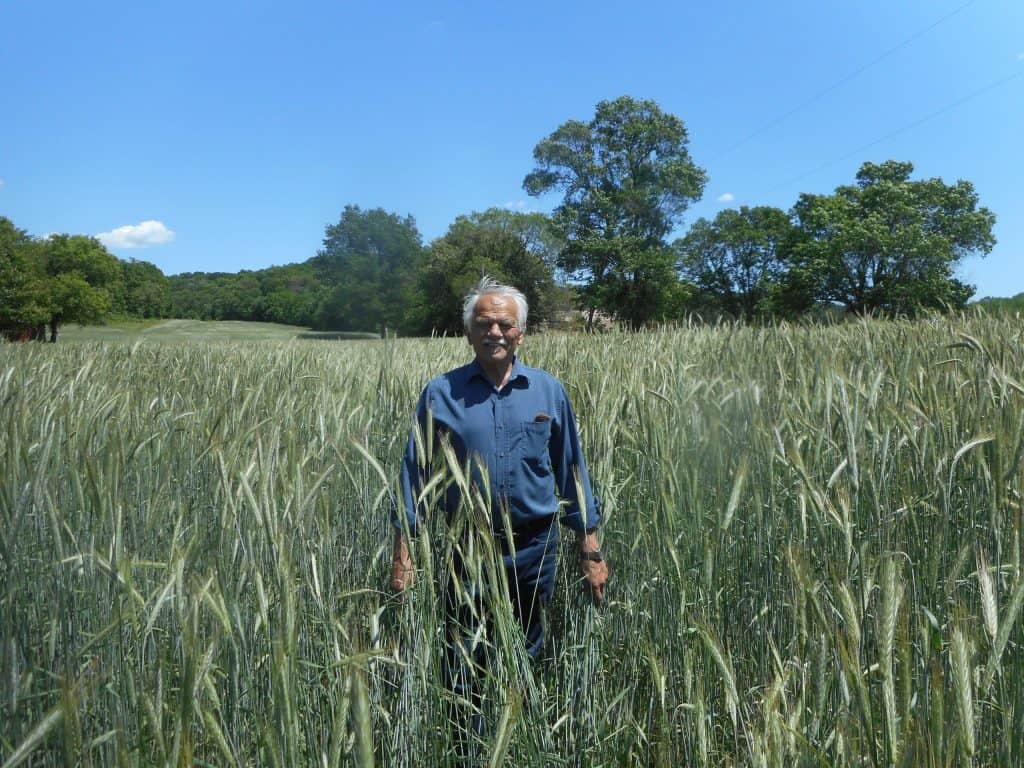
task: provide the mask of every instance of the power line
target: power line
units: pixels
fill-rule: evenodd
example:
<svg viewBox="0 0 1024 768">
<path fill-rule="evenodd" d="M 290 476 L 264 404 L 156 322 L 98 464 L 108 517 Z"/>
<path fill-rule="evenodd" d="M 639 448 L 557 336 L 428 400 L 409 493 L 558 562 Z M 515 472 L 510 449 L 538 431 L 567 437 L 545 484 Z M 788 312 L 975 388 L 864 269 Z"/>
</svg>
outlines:
<svg viewBox="0 0 1024 768">
<path fill-rule="evenodd" d="M 788 111 L 765 124 L 712 158 L 712 160 L 717 160 L 732 152 L 752 139 L 762 134 L 861 74 L 933 29 L 976 2 L 978 0 L 969 0 L 928 26 L 916 32 L 896 45 L 837 81 L 831 85 L 813 95 Z"/>
<path fill-rule="evenodd" d="M 769 194 L 799 181 L 830 166 L 851 158 L 874 146 L 921 125 L 941 115 L 954 109 L 971 100 L 1024 75 L 1024 70 L 1019 70 L 1014 73 L 1000 78 L 964 96 L 957 99 L 914 121 L 894 130 L 835 159 L 822 163 L 817 166 L 767 190 L 765 194 Z"/>
</svg>

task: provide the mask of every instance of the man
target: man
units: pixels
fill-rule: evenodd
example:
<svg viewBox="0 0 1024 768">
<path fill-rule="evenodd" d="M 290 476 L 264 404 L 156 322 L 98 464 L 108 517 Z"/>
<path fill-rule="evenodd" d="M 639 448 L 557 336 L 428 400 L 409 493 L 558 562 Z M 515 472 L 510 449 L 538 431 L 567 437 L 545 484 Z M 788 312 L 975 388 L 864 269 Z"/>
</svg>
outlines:
<svg viewBox="0 0 1024 768">
<path fill-rule="evenodd" d="M 448 439 L 460 462 L 474 467 L 473 478 L 491 504 L 492 530 L 501 550 L 514 614 L 523 630 L 529 655 L 538 656 L 543 640 L 541 609 L 550 599 L 554 582 L 557 533 L 556 519 L 576 533 L 583 583 L 597 605 L 603 601 L 608 569 L 600 552 L 596 531 L 600 516 L 579 442 L 574 414 L 563 386 L 549 373 L 523 365 L 516 356 L 527 323 L 528 305 L 522 292 L 485 277 L 465 299 L 463 310 L 464 327 L 476 360 L 429 381 L 420 398 L 415 416 L 422 430 L 429 424 Z M 416 533 L 420 515 L 416 501 L 425 481 L 417 456 L 414 435 L 410 436 L 400 476 L 408 529 Z M 391 588 L 399 592 L 414 583 L 415 569 L 400 519 L 396 519 Z M 449 492 L 446 501 L 448 515 L 460 499 Z M 510 527 L 513 541 L 507 541 Z"/>
</svg>

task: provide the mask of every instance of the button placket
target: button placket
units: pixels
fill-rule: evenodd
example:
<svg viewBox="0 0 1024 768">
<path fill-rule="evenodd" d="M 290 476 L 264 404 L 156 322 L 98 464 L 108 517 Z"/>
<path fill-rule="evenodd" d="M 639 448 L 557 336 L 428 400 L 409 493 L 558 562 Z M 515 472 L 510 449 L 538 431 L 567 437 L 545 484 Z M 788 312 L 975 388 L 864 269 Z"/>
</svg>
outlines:
<svg viewBox="0 0 1024 768">
<path fill-rule="evenodd" d="M 509 444 L 510 436 L 507 426 L 506 412 L 507 408 L 507 399 L 503 392 L 498 401 L 495 413 L 496 423 L 496 430 L 495 434 L 499 460 L 498 464 L 500 476 L 499 481 L 499 490 L 503 495 L 507 495 L 509 491 L 509 458 L 510 448 Z"/>
</svg>

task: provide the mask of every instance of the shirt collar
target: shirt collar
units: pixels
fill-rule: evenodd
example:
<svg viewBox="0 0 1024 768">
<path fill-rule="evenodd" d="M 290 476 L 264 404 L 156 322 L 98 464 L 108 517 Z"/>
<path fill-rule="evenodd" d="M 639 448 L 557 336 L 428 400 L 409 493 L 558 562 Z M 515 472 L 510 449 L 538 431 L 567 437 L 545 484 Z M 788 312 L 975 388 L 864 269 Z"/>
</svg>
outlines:
<svg viewBox="0 0 1024 768">
<path fill-rule="evenodd" d="M 528 367 L 521 363 L 518 356 L 514 356 L 512 370 L 505 386 L 516 386 L 520 387 L 527 386 L 529 381 Z M 493 386 L 484 371 L 478 360 L 474 358 L 467 368 L 467 379 L 479 378 L 489 386 Z"/>
</svg>

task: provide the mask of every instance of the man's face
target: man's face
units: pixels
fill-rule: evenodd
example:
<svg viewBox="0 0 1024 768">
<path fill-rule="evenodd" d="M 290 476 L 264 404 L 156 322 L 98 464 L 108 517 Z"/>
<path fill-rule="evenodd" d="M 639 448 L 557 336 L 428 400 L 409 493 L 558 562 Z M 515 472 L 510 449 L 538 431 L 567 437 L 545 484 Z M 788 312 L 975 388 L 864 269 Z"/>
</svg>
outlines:
<svg viewBox="0 0 1024 768">
<path fill-rule="evenodd" d="M 476 303 L 468 334 L 469 342 L 473 348 L 477 359 L 482 365 L 502 364 L 509 361 L 516 350 L 522 337 L 522 331 L 518 326 L 517 309 L 514 301 L 501 295 L 485 294 Z"/>
</svg>

